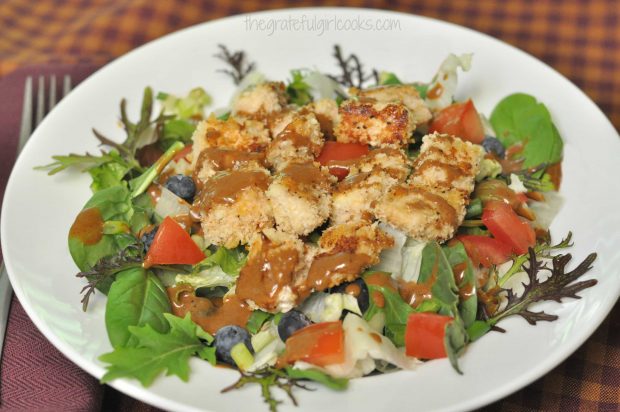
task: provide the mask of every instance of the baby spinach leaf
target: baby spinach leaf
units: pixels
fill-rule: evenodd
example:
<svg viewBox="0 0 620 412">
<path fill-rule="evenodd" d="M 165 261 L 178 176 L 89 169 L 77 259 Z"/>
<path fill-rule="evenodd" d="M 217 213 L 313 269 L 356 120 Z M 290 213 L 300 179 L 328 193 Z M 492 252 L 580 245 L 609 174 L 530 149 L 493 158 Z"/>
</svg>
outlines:
<svg viewBox="0 0 620 412">
<path fill-rule="evenodd" d="M 463 244 L 459 242 L 450 247 L 442 247 L 451 267 L 462 270 L 462 277 L 457 285 L 460 297 L 458 306 L 459 312 L 463 321 L 465 328 L 469 327 L 476 319 L 477 309 L 476 280 L 472 265 L 465 251 Z"/>
<path fill-rule="evenodd" d="M 372 296 L 376 293 L 380 293 L 383 297 L 385 304 L 381 307 L 377 306 L 373 299 L 370 299 L 370 305 L 364 316 L 367 321 L 377 313 L 381 311 L 385 314 L 385 335 L 397 346 L 404 346 L 404 334 L 409 314 L 416 312 L 410 305 L 405 302 L 398 292 L 387 287 L 374 284 L 367 284 L 370 296 Z M 390 274 L 386 273 L 380 274 L 376 272 L 368 272 L 366 275 L 372 274 L 390 277 Z"/>
<path fill-rule="evenodd" d="M 458 357 L 464 349 L 468 341 L 467 333 L 461 320 L 458 318 L 446 325 L 444 340 L 444 344 L 448 357 L 453 368 L 460 374 L 463 374 L 458 365 Z"/>
<path fill-rule="evenodd" d="M 162 333 L 168 331 L 168 324 L 163 315 L 171 310 L 169 299 L 163 286 L 159 280 L 151 271 L 147 271 L 140 267 L 136 267 L 118 273 L 109 291 L 105 314 L 105 321 L 109 339 L 113 347 L 134 346 L 136 339 L 129 331 L 128 326 L 138 326 L 149 325 L 158 332 Z"/>
<path fill-rule="evenodd" d="M 416 283 L 429 285 L 433 299 L 440 304 L 439 313 L 452 316 L 458 315 L 457 305 L 458 303 L 458 289 L 455 282 L 451 266 L 442 249 L 437 242 L 429 242 L 424 249 L 421 265 L 420 274 Z"/>
<path fill-rule="evenodd" d="M 111 220 L 120 221 L 127 221 L 131 218 L 133 211 L 128 189 L 124 186 L 118 185 L 96 192 L 86 204 L 83 210 L 77 217 L 70 231 L 68 240 L 70 253 L 75 263 L 82 272 L 90 269 L 104 257 L 114 255 L 128 246 L 136 242 L 135 237 L 129 233 L 104 234 L 103 229 L 104 223 Z"/>
<path fill-rule="evenodd" d="M 189 379 L 189 360 L 194 354 L 215 364 L 214 348 L 207 348 L 201 339 L 207 333 L 199 330 L 199 326 L 193 323 L 189 314 L 183 319 L 167 313 L 163 314 L 169 325 L 169 329 L 166 333 L 159 332 L 148 324 L 140 327 L 136 326 L 129 326 L 129 331 L 136 340 L 135 346 L 129 347 L 118 346 L 113 352 L 102 355 L 99 359 L 104 362 L 109 363 L 106 374 L 102 377 L 101 382 L 106 383 L 118 378 L 126 377 L 138 379 L 145 386 L 150 386 L 156 377 L 165 371 L 170 375 L 175 375 L 185 382 Z"/>
<path fill-rule="evenodd" d="M 507 147 L 519 143 L 524 145 L 523 151 L 519 154 L 524 158 L 523 168 L 529 168 L 544 164 L 551 164 L 560 161 L 562 157 L 563 142 L 559 133 L 552 121 L 549 112 L 544 104 L 540 103 L 532 96 L 521 93 L 517 93 L 508 96 L 498 103 L 491 115 L 490 120 L 498 139 Z"/>
<path fill-rule="evenodd" d="M 489 331 L 490 331 L 491 327 L 488 322 L 481 320 L 475 320 L 467 329 L 467 334 L 471 342 L 475 341 L 484 335 Z"/>
</svg>

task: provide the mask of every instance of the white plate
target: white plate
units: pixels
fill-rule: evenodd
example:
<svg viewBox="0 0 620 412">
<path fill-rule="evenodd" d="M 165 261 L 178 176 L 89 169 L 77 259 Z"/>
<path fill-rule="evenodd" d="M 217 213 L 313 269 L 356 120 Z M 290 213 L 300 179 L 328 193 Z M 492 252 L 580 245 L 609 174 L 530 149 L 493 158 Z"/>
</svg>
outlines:
<svg viewBox="0 0 620 412">
<path fill-rule="evenodd" d="M 215 97 L 214 107 L 226 105 L 234 86 L 221 72 L 222 63 L 213 57 L 219 43 L 247 51 L 260 70 L 273 79 L 287 79 L 289 68 L 316 67 L 327 72 L 338 72 L 332 55 L 333 45 L 339 43 L 346 53 L 355 52 L 367 66 L 392 71 L 407 80 L 428 80 L 448 53 L 474 52 L 473 69 L 460 77 L 459 97 L 473 97 L 478 108 L 486 115 L 503 96 L 518 91 L 532 94 L 548 106 L 565 141 L 563 193 L 568 201 L 551 229 L 557 240 L 571 229 L 574 233 L 574 264 L 594 250 L 600 255 L 588 277 L 596 277 L 600 284 L 581 293 L 584 299 L 545 304 L 543 308 L 561 316 L 558 321 L 532 327 L 520 318 L 504 321 L 507 334 L 491 333 L 471 346 L 460 361 L 464 376 L 457 375 L 445 360 L 430 362 L 413 372 L 402 372 L 352 381 L 349 391 L 340 394 L 320 387 L 316 392 L 296 391 L 301 407 L 295 410 L 287 399 L 280 410 L 361 411 L 398 410 L 405 406 L 423 410 L 464 410 L 490 403 L 534 381 L 565 359 L 587 339 L 611 309 L 620 292 L 620 200 L 617 184 L 619 173 L 620 138 L 610 123 L 594 104 L 563 76 L 525 53 L 485 35 L 458 26 L 412 15 L 355 9 L 297 9 L 238 16 L 199 25 L 159 39 L 116 60 L 79 85 L 41 124 L 17 161 L 7 187 L 2 216 L 2 248 L 15 292 L 37 327 L 67 357 L 93 375 L 100 378 L 105 370 L 96 357 L 110 350 L 103 323 L 104 299 L 98 294 L 85 314 L 81 310 L 79 292 L 84 283 L 73 276 L 76 270 L 67 250 L 67 229 L 90 195 L 88 175 L 66 172 L 51 178 L 32 167 L 48 163 L 53 154 L 97 152 L 96 141 L 91 132 L 92 126 L 109 136 L 123 137 L 118 125 L 118 104 L 122 97 L 128 97 L 130 113 L 136 114 L 143 88 L 149 84 L 157 90 L 183 93 L 200 84 Z M 218 391 L 235 380 L 238 373 L 209 365 L 196 359 L 192 363 L 190 383 L 184 383 L 175 377 L 161 378 L 147 390 L 134 381 L 118 380 L 111 385 L 129 395 L 162 408 L 177 410 L 266 410 L 256 386 L 222 396 Z M 275 19 L 291 26 L 294 18 L 317 25 L 314 19 L 329 19 L 331 27 L 323 33 L 309 30 L 267 32 L 255 30 L 261 20 L 265 26 Z M 388 18 L 400 26 L 391 31 L 333 30 L 336 23 L 342 25 L 384 21 Z"/>
</svg>

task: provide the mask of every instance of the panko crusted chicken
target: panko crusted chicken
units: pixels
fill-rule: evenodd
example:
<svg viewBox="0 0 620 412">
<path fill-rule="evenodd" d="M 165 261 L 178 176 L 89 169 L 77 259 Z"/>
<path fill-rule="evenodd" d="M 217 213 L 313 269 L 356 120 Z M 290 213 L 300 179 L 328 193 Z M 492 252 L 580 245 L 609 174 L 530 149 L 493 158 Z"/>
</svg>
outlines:
<svg viewBox="0 0 620 412">
<path fill-rule="evenodd" d="M 304 163 L 290 163 L 274 177 L 266 193 L 271 203 L 276 224 L 279 230 L 301 236 L 306 235 L 325 222 L 329 216 L 331 202 L 330 189 L 332 184 L 336 179 L 316 163 L 308 162 Z"/>
<path fill-rule="evenodd" d="M 348 170 L 348 176 L 336 186 L 332 194 L 332 203 L 331 222 L 337 224 L 359 220 L 366 220 L 371 221 L 373 217 L 373 204 L 394 185 L 404 182 L 410 171 L 410 163 L 405 153 L 399 149 L 377 149 L 371 151 L 366 155 L 360 158 L 347 161 L 333 161 L 329 163 L 330 166 Z"/>
<path fill-rule="evenodd" d="M 319 241 L 319 247 L 303 243 L 298 237 L 271 229 L 267 229 L 255 237 L 250 246 L 247 265 L 240 271 L 235 294 L 251 306 L 269 312 L 286 312 L 299 304 L 314 291 L 322 291 L 348 281 L 356 279 L 364 269 L 378 262 L 380 251 L 393 245 L 393 239 L 374 225 L 363 221 L 344 225 L 332 226 L 325 231 Z"/>
<path fill-rule="evenodd" d="M 250 152 L 239 150 L 214 148 L 204 149 L 198 157 L 193 172 L 193 176 L 195 181 L 202 184 L 217 173 L 225 171 L 256 170 L 266 170 L 265 157 L 264 152 Z"/>
<path fill-rule="evenodd" d="M 361 100 L 372 101 L 383 103 L 401 103 L 411 112 L 414 124 L 417 126 L 425 123 L 432 119 L 432 115 L 430 111 L 416 89 L 412 86 L 408 85 L 385 85 L 361 90 L 356 88 L 352 88 L 348 91 L 351 95 L 356 96 Z"/>
<path fill-rule="evenodd" d="M 444 241 L 452 237 L 463 220 L 470 195 L 474 188 L 475 180 L 484 151 L 481 146 L 475 145 L 453 136 L 436 134 L 424 136 L 420 154 L 414 165 L 414 171 L 406 183 L 395 186 L 376 203 L 374 211 L 376 217 L 416 239 Z"/>
<path fill-rule="evenodd" d="M 274 138 L 267 148 L 266 157 L 268 164 L 276 170 L 280 170 L 287 166 L 288 162 L 304 162 L 313 161 L 320 153 L 324 143 L 323 136 L 320 125 L 315 115 L 311 113 L 305 114 L 296 114 L 291 122 L 277 135 Z"/>
<path fill-rule="evenodd" d="M 201 153 L 206 149 L 213 148 L 235 150 L 247 152 L 251 152 L 264 150 L 270 142 L 269 132 L 260 121 L 252 120 L 246 120 L 238 121 L 231 117 L 226 120 L 217 119 L 213 114 L 208 119 L 200 122 L 197 126 L 192 137 L 193 144 L 192 151 L 192 167 L 195 168 Z"/>
<path fill-rule="evenodd" d="M 297 290 L 316 291 L 322 291 L 338 285 L 358 278 L 364 269 L 379 262 L 379 256 L 382 250 L 392 247 L 394 243 L 393 238 L 384 232 L 377 226 L 377 222 L 371 223 L 364 221 L 358 221 L 332 226 L 325 230 L 319 240 L 319 249 L 310 266 L 305 283 Z"/>
<path fill-rule="evenodd" d="M 244 300 L 251 306 L 269 312 L 286 312 L 292 309 L 299 300 L 297 285 L 304 281 L 313 253 L 313 247 L 305 245 L 298 237 L 271 229 L 267 229 L 255 236 L 249 246 L 248 261 L 241 271 L 236 284 L 235 293 L 237 297 Z"/>
<path fill-rule="evenodd" d="M 287 107 L 288 103 L 286 88 L 283 82 L 263 82 L 249 88 L 240 93 L 232 104 L 232 115 L 235 117 L 244 118 L 259 119 L 263 120 L 275 113 L 282 111 Z"/>
<path fill-rule="evenodd" d="M 240 171 L 222 172 L 215 175 L 205 182 L 200 194 L 199 199 L 194 205 L 194 209 L 198 209 L 200 215 L 201 225 L 206 243 L 224 246 L 228 248 L 235 247 L 240 244 L 246 244 L 252 239 L 254 235 L 262 230 L 273 226 L 273 216 L 271 206 L 265 192 L 269 186 L 270 176 L 266 170 L 241 170 Z"/>
<path fill-rule="evenodd" d="M 368 144 L 377 147 L 401 147 L 409 143 L 411 135 L 418 125 L 428 122 L 432 117 L 431 113 L 413 86 L 403 85 L 388 85 L 363 90 L 352 88 L 348 92 L 357 99 L 344 101 L 339 108 L 340 120 L 334 131 L 336 138 L 339 142 Z"/>
</svg>

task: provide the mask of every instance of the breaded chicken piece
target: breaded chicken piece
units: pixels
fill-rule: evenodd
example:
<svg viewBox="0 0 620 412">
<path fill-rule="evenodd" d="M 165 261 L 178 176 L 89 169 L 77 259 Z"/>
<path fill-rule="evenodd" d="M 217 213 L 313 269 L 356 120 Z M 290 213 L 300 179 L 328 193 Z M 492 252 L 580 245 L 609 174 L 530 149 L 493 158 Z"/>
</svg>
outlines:
<svg viewBox="0 0 620 412">
<path fill-rule="evenodd" d="M 420 149 L 420 155 L 416 160 L 416 169 L 423 162 L 431 160 L 437 160 L 457 167 L 464 173 L 475 176 L 481 160 L 484 155 L 484 150 L 482 147 L 463 140 L 457 137 L 445 134 L 440 134 L 436 132 L 423 137 L 423 143 Z"/>
<path fill-rule="evenodd" d="M 314 114 L 310 113 L 302 115 L 297 115 L 273 140 L 268 146 L 266 154 L 267 163 L 272 166 L 275 170 L 280 170 L 285 167 L 290 162 L 306 162 L 313 161 L 320 153 L 323 146 L 324 142 L 319 123 Z"/>
<path fill-rule="evenodd" d="M 274 222 L 270 203 L 265 193 L 269 185 L 270 177 L 266 171 L 258 170 L 236 171 L 217 174 L 208 180 L 201 191 L 198 204 L 193 205 L 199 210 L 201 223 L 206 243 L 224 246 L 229 248 L 248 243 L 255 234 L 266 228 L 272 227 Z"/>
<path fill-rule="evenodd" d="M 340 121 L 334 130 L 336 141 L 347 143 L 360 143 L 378 147 L 402 147 L 408 143 L 415 126 L 412 114 L 407 107 L 399 103 L 385 103 L 379 102 L 347 100 L 340 105 L 339 110 Z"/>
<path fill-rule="evenodd" d="M 356 88 L 352 88 L 348 91 L 351 95 L 356 96 L 362 101 L 367 100 L 383 103 L 401 103 L 411 112 L 413 121 L 416 126 L 427 122 L 432 118 L 431 112 L 423 100 L 419 95 L 418 91 L 411 85 L 384 85 L 362 90 Z"/>
<path fill-rule="evenodd" d="M 332 194 L 332 202 L 331 223 L 338 224 L 358 220 L 372 220 L 374 203 L 394 185 L 405 181 L 410 169 L 409 161 L 403 150 L 393 149 L 379 149 L 371 151 L 368 155 L 353 161 L 341 162 L 333 162 L 349 169 L 349 176 L 338 184 Z"/>
<path fill-rule="evenodd" d="M 193 171 L 193 176 L 194 180 L 203 183 L 216 174 L 223 171 L 256 170 L 266 170 L 265 157 L 264 152 L 250 152 L 237 150 L 214 148 L 207 148 L 200 153 Z"/>
<path fill-rule="evenodd" d="M 298 276 L 304 278 L 309 266 L 309 262 L 305 257 L 306 247 L 300 239 L 293 235 L 281 232 L 274 229 L 265 229 L 262 233 L 256 234 L 250 244 L 247 264 L 242 268 L 236 283 L 235 294 L 240 298 L 246 301 L 251 307 L 256 308 L 269 312 L 286 312 L 295 307 L 300 299 L 295 286 Z"/>
<path fill-rule="evenodd" d="M 232 105 L 232 115 L 237 116 L 256 119 L 264 117 L 282 110 L 287 106 L 287 99 L 286 88 L 283 82 L 264 82 L 251 87 L 243 91 L 235 100 Z"/>
<path fill-rule="evenodd" d="M 309 163 L 290 163 L 273 179 L 266 193 L 270 200 L 277 228 L 285 232 L 302 236 L 308 234 L 327 220 L 329 216 L 331 202 L 330 189 L 332 184 L 336 179 L 326 170 L 322 170 L 318 164 Z"/>
<path fill-rule="evenodd" d="M 314 114 L 319 122 L 323 134 L 326 139 L 332 139 L 334 136 L 334 127 L 339 123 L 338 106 L 335 100 L 326 98 L 323 98 L 310 103 L 300 109 L 300 113 L 304 113 L 309 112 Z"/>
<path fill-rule="evenodd" d="M 273 113 L 266 118 L 264 120 L 270 132 L 272 137 L 275 137 L 283 131 L 285 127 L 289 124 L 298 116 L 298 112 L 297 107 L 293 105 L 289 105 L 282 110 L 278 112 Z"/>
<path fill-rule="evenodd" d="M 355 279 L 361 274 L 363 270 L 379 261 L 379 255 L 383 249 L 392 247 L 394 240 L 379 228 L 376 223 L 372 224 L 363 221 L 333 226 L 324 231 L 319 241 L 319 253 L 314 257 L 303 286 L 297 290 L 321 291 Z"/>
<path fill-rule="evenodd" d="M 265 149 L 270 141 L 269 132 L 261 122 L 253 120 L 245 120 L 241 123 L 232 118 L 225 120 L 219 120 L 212 114 L 208 119 L 200 122 L 193 134 L 192 138 L 193 142 L 192 155 L 192 168 L 195 167 L 201 152 L 205 149 L 210 148 L 230 149 L 244 151 L 260 151 Z"/>
<path fill-rule="evenodd" d="M 479 165 L 484 153 L 481 147 L 448 135 L 431 134 L 424 137 L 419 157 L 415 161 L 415 169 L 408 182 L 394 187 L 376 203 L 374 210 L 375 216 L 381 220 L 405 232 L 414 239 L 444 241 L 452 237 L 464 218 L 470 194 L 473 190 L 475 177 L 479 170 Z"/>
<path fill-rule="evenodd" d="M 406 233 L 413 238 L 426 241 L 431 240 L 443 241 L 449 239 L 453 234 L 459 222 L 456 210 L 442 197 L 409 184 L 401 184 L 394 187 L 376 203 L 374 212 L 377 218 Z"/>
</svg>

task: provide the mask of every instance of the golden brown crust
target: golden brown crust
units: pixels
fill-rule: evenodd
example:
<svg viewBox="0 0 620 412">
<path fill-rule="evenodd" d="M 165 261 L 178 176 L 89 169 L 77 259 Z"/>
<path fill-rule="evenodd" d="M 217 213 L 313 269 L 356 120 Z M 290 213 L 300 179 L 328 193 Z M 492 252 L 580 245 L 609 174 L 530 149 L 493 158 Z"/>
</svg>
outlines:
<svg viewBox="0 0 620 412">
<path fill-rule="evenodd" d="M 382 103 L 347 100 L 341 104 L 339 109 L 340 121 L 334 131 L 337 141 L 347 143 L 360 143 L 378 147 L 402 147 L 408 143 L 414 128 L 411 112 L 403 105 L 398 103 Z"/>
</svg>

